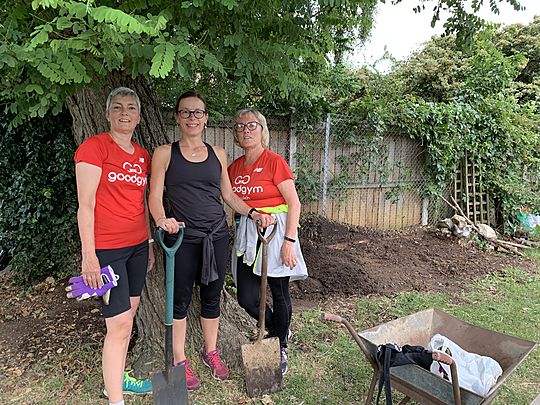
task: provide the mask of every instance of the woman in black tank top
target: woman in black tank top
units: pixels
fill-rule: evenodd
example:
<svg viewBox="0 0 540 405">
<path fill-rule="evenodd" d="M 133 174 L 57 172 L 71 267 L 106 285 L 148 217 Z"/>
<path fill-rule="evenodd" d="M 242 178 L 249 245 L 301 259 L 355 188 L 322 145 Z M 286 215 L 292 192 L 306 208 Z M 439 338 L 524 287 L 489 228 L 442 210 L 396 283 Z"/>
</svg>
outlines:
<svg viewBox="0 0 540 405">
<path fill-rule="evenodd" d="M 190 91 L 180 95 L 176 105 L 176 120 L 181 132 L 181 140 L 170 145 L 163 145 L 154 150 L 149 199 L 149 208 L 157 227 L 163 228 L 172 239 L 179 229 L 179 222 L 185 225 L 185 238 L 176 254 L 174 288 L 173 354 L 175 364 L 185 364 L 188 390 L 198 389 L 201 383 L 190 367 L 185 351 L 186 319 L 192 295 L 193 282 L 200 284 L 201 316 L 204 344 L 201 355 L 203 363 L 209 367 L 217 380 L 228 379 L 228 369 L 221 359 L 219 350 L 216 346 L 220 312 L 220 298 L 225 276 L 229 236 L 222 199 L 237 212 L 260 221 L 264 228 L 274 222 L 271 216 L 253 212 L 232 190 L 227 171 L 227 157 L 223 148 L 203 143 L 203 134 L 208 118 L 205 101 L 198 93 Z M 163 196 L 166 190 L 169 212 L 164 209 Z"/>
</svg>

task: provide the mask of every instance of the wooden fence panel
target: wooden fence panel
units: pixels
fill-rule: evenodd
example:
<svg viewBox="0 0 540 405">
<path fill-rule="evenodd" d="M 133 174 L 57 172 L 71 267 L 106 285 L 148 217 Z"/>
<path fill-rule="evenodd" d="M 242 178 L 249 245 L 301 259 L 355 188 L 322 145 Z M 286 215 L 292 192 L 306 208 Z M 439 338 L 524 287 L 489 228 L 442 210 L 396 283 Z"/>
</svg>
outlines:
<svg viewBox="0 0 540 405">
<path fill-rule="evenodd" d="M 425 183 L 424 178 L 424 149 L 416 142 L 401 134 L 393 133 L 378 137 L 373 137 L 372 141 L 357 144 L 337 141 L 337 137 L 344 135 L 338 131 L 347 131 L 344 136 L 350 136 L 352 131 L 347 121 L 336 119 L 328 120 L 332 126 L 327 132 L 325 124 L 317 127 L 310 132 L 291 131 L 288 118 L 268 120 L 270 135 L 270 149 L 281 155 L 290 162 L 293 157 L 296 176 L 303 170 L 308 173 L 312 182 L 311 191 L 302 201 L 302 212 L 322 215 L 326 212 L 328 219 L 344 223 L 375 228 L 396 229 L 417 225 L 422 222 L 422 209 L 424 202 Z M 206 142 L 224 147 L 229 157 L 229 162 L 242 155 L 242 150 L 235 144 L 231 117 L 218 120 L 210 120 L 204 136 Z M 170 139 L 179 140 L 179 132 L 172 121 L 170 127 Z M 326 205 L 323 206 L 323 185 L 325 171 L 327 175 L 326 182 Z M 328 166 L 324 167 L 325 157 L 325 135 L 329 136 L 328 142 L 329 148 L 326 152 Z M 295 156 L 290 155 L 291 151 L 296 151 Z"/>
</svg>

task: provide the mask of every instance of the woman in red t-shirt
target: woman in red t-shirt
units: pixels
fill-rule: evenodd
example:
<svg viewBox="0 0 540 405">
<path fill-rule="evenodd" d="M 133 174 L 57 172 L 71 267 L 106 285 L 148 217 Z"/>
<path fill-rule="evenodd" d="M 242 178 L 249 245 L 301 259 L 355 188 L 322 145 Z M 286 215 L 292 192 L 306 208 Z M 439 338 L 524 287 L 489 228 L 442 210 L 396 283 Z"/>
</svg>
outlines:
<svg viewBox="0 0 540 405">
<path fill-rule="evenodd" d="M 233 191 L 247 203 L 254 210 L 272 214 L 275 218 L 278 228 L 274 237 L 268 245 L 268 284 L 272 293 L 273 308 L 266 307 L 265 322 L 270 336 L 279 337 L 281 350 L 281 370 L 284 375 L 287 371 L 287 343 L 290 333 L 289 327 L 292 314 L 292 307 L 289 291 L 289 282 L 307 278 L 307 270 L 301 251 L 297 233 L 301 206 L 290 167 L 282 157 L 268 149 L 269 134 L 265 117 L 258 111 L 253 109 L 239 110 L 235 116 L 235 140 L 244 150 L 245 154 L 234 161 L 228 169 Z M 261 261 L 257 252 L 259 247 L 255 223 L 245 215 L 238 218 L 233 253 L 232 268 L 237 286 L 237 294 L 239 303 L 254 319 L 258 319 L 259 309 L 259 293 Z"/>
<path fill-rule="evenodd" d="M 111 289 L 108 305 L 101 305 L 107 331 L 104 342 L 102 357 L 102 365 L 105 388 L 110 404 L 123 404 L 123 393 L 137 394 L 151 392 L 151 381 L 136 379 L 124 371 L 127 352 L 133 325 L 133 319 L 139 303 L 147 272 L 154 265 L 153 251 L 149 249 L 150 233 L 144 199 L 151 158 L 146 150 L 132 141 L 133 132 L 140 121 L 140 100 L 136 93 L 129 88 L 121 87 L 110 92 L 106 105 L 106 117 L 110 124 L 110 131 L 90 137 L 80 145 L 75 154 L 77 188 L 79 205 L 78 214 L 78 223 L 82 249 L 82 277 L 85 284 L 94 289 L 102 286 L 100 271 L 101 267 L 110 266 L 118 277 L 116 288 Z"/>
</svg>

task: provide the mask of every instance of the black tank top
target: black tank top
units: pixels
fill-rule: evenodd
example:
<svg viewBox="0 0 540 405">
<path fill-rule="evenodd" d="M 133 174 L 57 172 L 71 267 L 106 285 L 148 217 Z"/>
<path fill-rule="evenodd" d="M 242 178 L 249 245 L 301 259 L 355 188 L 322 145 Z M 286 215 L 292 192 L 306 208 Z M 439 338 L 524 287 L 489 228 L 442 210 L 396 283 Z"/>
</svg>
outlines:
<svg viewBox="0 0 540 405">
<path fill-rule="evenodd" d="M 226 221 L 223 221 L 225 214 L 221 198 L 221 164 L 211 145 L 204 143 L 207 148 L 208 156 L 204 162 L 189 162 L 180 151 L 179 140 L 171 145 L 171 159 L 165 177 L 166 198 L 168 199 L 169 216 L 185 223 L 186 227 L 210 234 L 216 226 L 222 225 L 212 239 L 217 240 L 228 235 L 228 227 Z M 193 241 L 199 239 L 185 235 L 186 241 Z"/>
</svg>

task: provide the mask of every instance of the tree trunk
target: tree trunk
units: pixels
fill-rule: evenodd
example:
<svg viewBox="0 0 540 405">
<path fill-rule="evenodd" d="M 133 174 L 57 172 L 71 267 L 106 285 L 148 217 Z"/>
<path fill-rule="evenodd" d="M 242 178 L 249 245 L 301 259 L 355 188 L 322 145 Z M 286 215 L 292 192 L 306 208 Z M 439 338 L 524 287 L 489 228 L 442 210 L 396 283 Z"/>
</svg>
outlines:
<svg viewBox="0 0 540 405">
<path fill-rule="evenodd" d="M 96 88 L 87 88 L 67 99 L 67 104 L 73 118 L 73 134 L 78 145 L 89 136 L 110 130 L 105 115 L 106 98 L 111 90 L 120 86 L 125 86 L 135 90 L 141 100 L 141 121 L 135 133 L 135 140 L 151 153 L 155 147 L 161 144 L 172 142 L 172 139 L 167 139 L 167 133 L 162 114 L 162 108 L 157 96 L 146 79 L 140 77 L 135 79 L 120 73 L 115 73 L 108 76 L 106 83 Z M 137 338 L 131 354 L 133 367 L 137 374 L 145 374 L 152 371 L 164 370 L 164 327 L 162 322 L 164 317 L 164 263 L 161 249 L 155 246 L 156 264 L 152 272 L 148 275 L 136 318 Z M 222 295 L 220 326 L 218 344 L 222 350 L 225 361 L 238 371 L 241 365 L 240 346 L 247 341 L 242 332 L 250 331 L 255 324 L 240 307 L 232 296 L 225 291 Z M 194 288 L 193 300 L 188 316 L 186 348 L 188 354 L 196 358 L 203 345 L 202 333 L 199 321 L 200 303 L 198 288 Z"/>
</svg>

